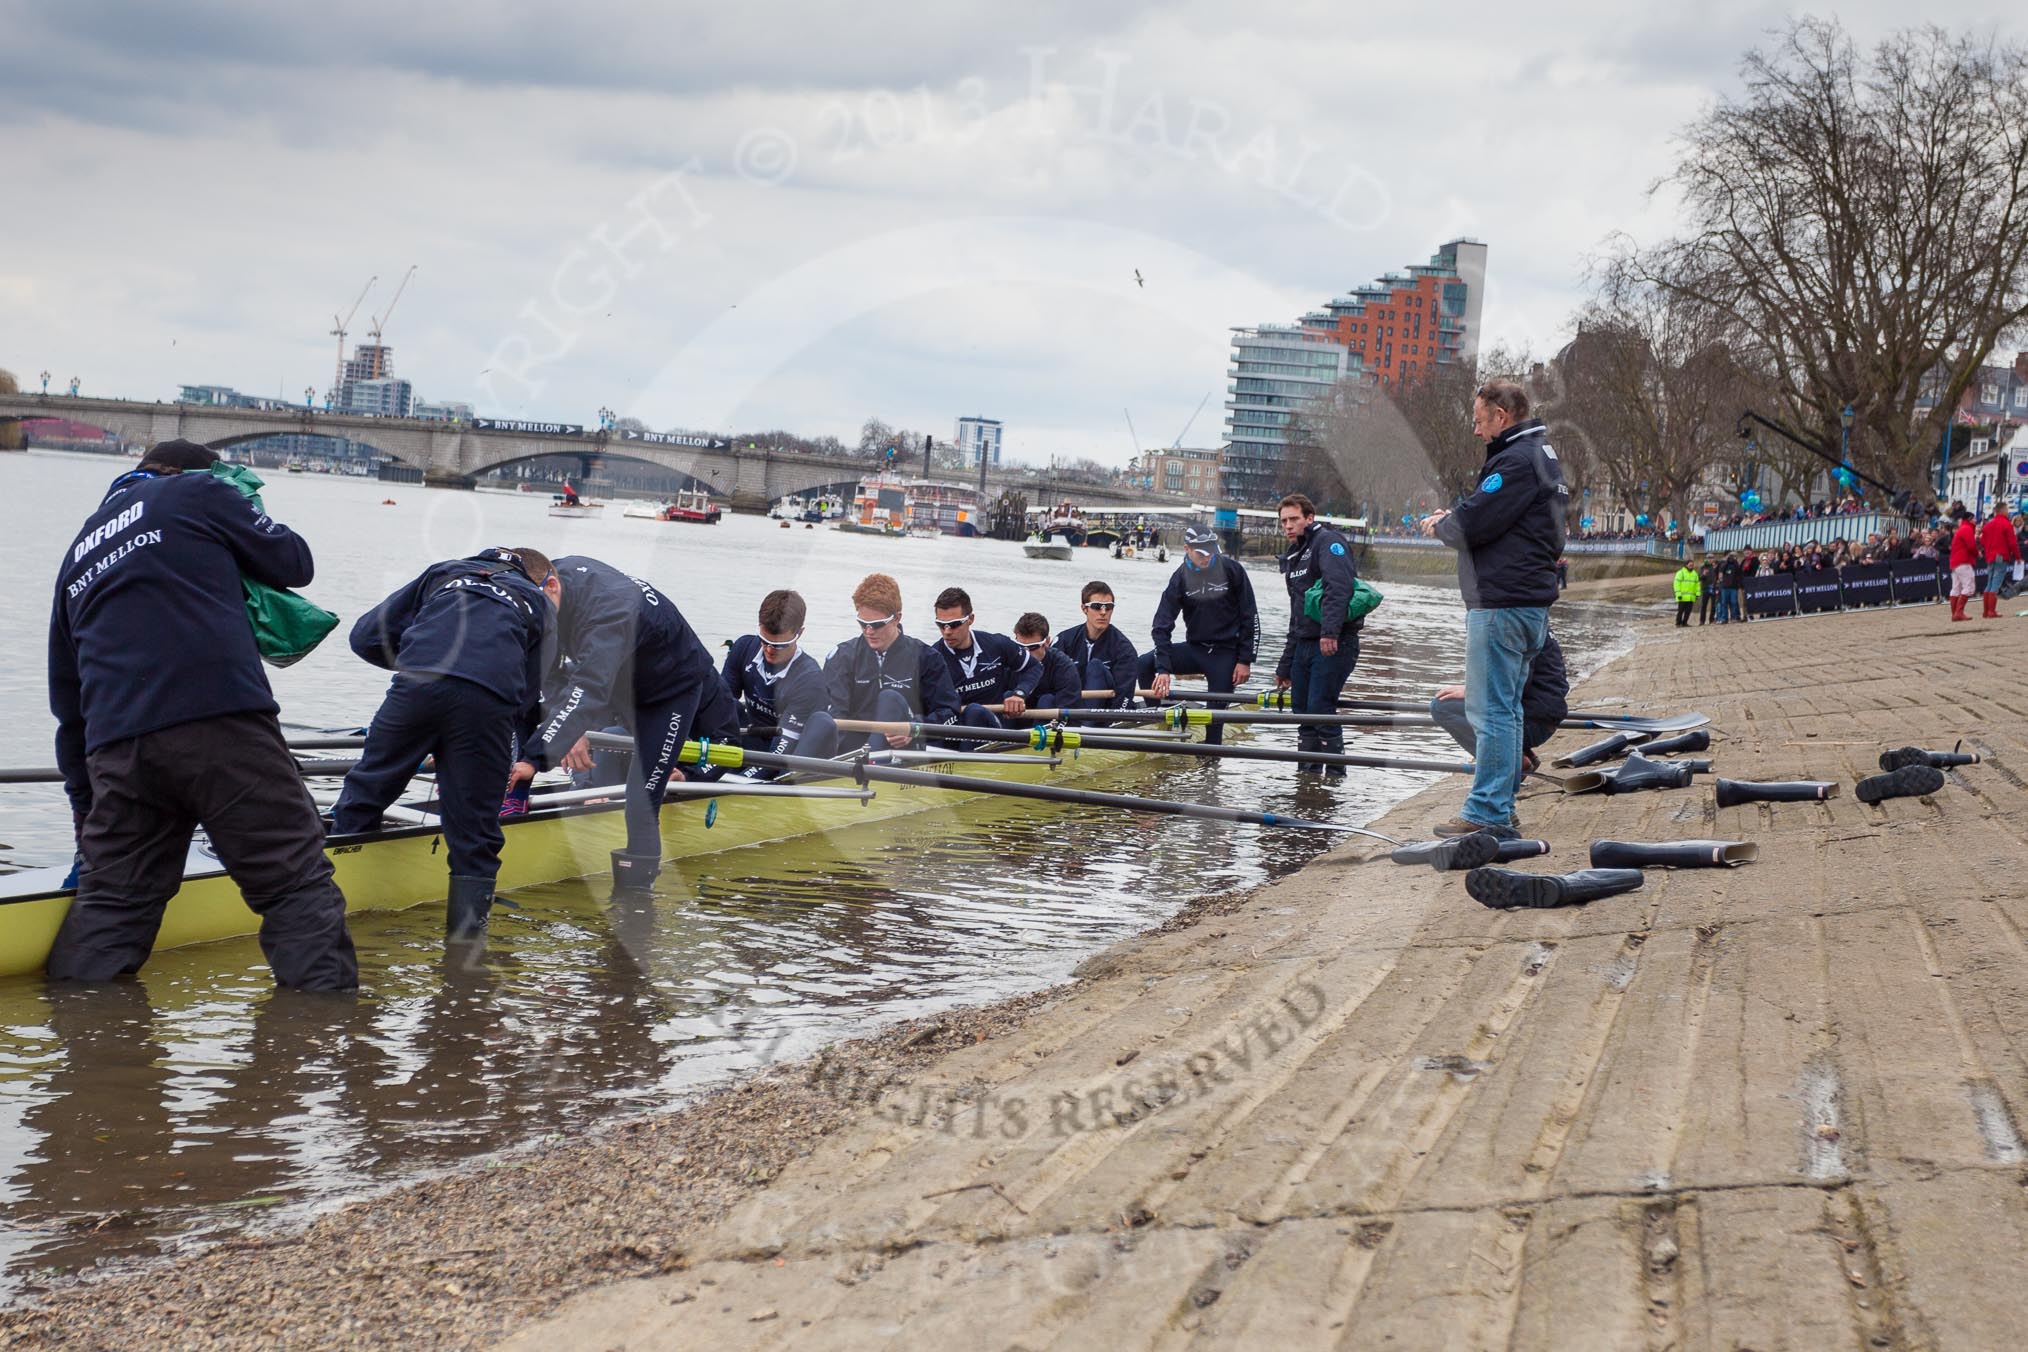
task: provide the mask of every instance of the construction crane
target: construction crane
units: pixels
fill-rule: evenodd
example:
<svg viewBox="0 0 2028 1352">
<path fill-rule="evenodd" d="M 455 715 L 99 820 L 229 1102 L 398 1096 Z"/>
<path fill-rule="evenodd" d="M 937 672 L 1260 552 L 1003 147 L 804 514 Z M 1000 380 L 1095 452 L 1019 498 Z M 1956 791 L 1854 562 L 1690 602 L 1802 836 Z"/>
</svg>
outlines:
<svg viewBox="0 0 2028 1352">
<path fill-rule="evenodd" d="M 1214 391 L 1208 391 L 1184 425 L 1172 445 L 1172 449 L 1180 449 L 1184 438 Z"/>
<path fill-rule="evenodd" d="M 385 322 L 390 318 L 408 282 L 417 269 L 417 265 L 411 265 L 398 284 L 397 289 L 385 312 L 376 317 L 369 332 L 375 346 L 383 346 L 383 331 Z"/>
<path fill-rule="evenodd" d="M 337 360 L 331 394 L 334 401 L 344 384 L 345 341 L 350 323 L 365 296 L 377 280 L 377 274 L 370 278 L 343 319 L 338 318 L 334 313 L 334 328 L 331 332 L 337 339 Z"/>
</svg>

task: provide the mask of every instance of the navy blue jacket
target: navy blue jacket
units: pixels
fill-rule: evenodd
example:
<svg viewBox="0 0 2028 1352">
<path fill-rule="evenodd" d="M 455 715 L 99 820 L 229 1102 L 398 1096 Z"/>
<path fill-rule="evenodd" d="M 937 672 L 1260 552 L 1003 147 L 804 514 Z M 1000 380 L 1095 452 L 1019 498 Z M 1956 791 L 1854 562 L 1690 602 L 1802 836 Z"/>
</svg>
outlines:
<svg viewBox="0 0 2028 1352">
<path fill-rule="evenodd" d="M 1080 624 L 1057 634 L 1053 647 L 1069 657 L 1078 667 L 1079 691 L 1112 687 L 1114 693 L 1110 700 L 1081 700 L 1072 707 L 1123 708 L 1134 702 L 1137 687 L 1138 652 L 1117 626 L 1109 627 L 1098 641 L 1091 640 L 1086 625 Z M 1091 667 L 1098 662 L 1106 663 L 1103 680 Z"/>
<path fill-rule="evenodd" d="M 1547 442 L 1542 421 L 1529 418 L 1487 443 L 1487 455 L 1476 490 L 1460 499 L 1436 526 L 1435 535 L 1459 551 L 1459 577 L 1467 609 L 1549 607 L 1557 598 L 1556 564 L 1565 547 L 1568 497 L 1560 462 Z"/>
<path fill-rule="evenodd" d="M 1044 650 L 1037 662 L 1041 672 L 1032 701 L 1049 700 L 1049 707 L 1062 708 L 1074 708 L 1080 704 L 1083 685 L 1081 672 L 1077 662 L 1059 647 L 1051 646 Z"/>
<path fill-rule="evenodd" d="M 1522 694 L 1523 721 L 1532 722 L 1559 722 L 1568 715 L 1567 697 L 1569 688 L 1564 655 L 1553 634 L 1545 634 L 1544 645 L 1532 666 Z"/>
<path fill-rule="evenodd" d="M 892 690 L 901 694 L 922 723 L 954 723 L 959 710 L 956 694 L 944 662 L 924 643 L 904 633 L 898 634 L 883 654 L 874 650 L 861 635 L 839 645 L 824 665 L 829 710 L 836 718 L 869 719 L 876 717 L 875 702 L 880 691 Z"/>
<path fill-rule="evenodd" d="M 719 679 L 710 654 L 673 603 L 651 585 L 588 557 L 568 556 L 552 561 L 563 587 L 555 623 L 542 725 L 523 757 L 538 765 L 555 764 L 584 734 L 638 708 L 678 699 Z"/>
<path fill-rule="evenodd" d="M 1173 573 L 1157 606 L 1151 629 L 1157 672 L 1172 672 L 1171 649 L 1175 621 L 1180 611 L 1185 623 L 1187 642 L 1209 648 L 1237 648 L 1237 661 L 1251 666 L 1257 654 L 1259 630 L 1258 607 L 1246 569 L 1236 560 L 1220 553 L 1208 568 L 1200 569 L 1186 559 Z"/>
<path fill-rule="evenodd" d="M 355 621 L 348 640 L 354 653 L 373 665 L 400 672 L 455 677 L 483 687 L 522 710 L 525 723 L 532 723 L 541 694 L 545 657 L 544 640 L 552 609 L 541 589 L 529 579 L 513 555 L 493 549 L 472 557 L 437 563 Z"/>
<path fill-rule="evenodd" d="M 788 663 L 780 667 L 768 664 L 758 635 L 746 634 L 733 641 L 721 669 L 721 677 L 741 707 L 741 722 L 747 726 L 773 725 L 779 729 L 773 744 L 775 753 L 785 753 L 804 733 L 810 715 L 827 707 L 829 696 L 822 666 L 800 646 Z"/>
<path fill-rule="evenodd" d="M 1342 638 L 1347 626 L 1344 618 L 1358 577 L 1351 544 L 1341 531 L 1318 520 L 1280 556 L 1279 564 L 1289 596 L 1290 620 L 1288 633 L 1277 671 L 1278 678 L 1289 674 L 1294 646 L 1299 639 Z M 1312 619 L 1305 613 L 1304 594 L 1320 576 L 1324 580 L 1319 619 Z M 1350 625 L 1355 634 L 1363 625 L 1363 619 Z"/>
<path fill-rule="evenodd" d="M 950 648 L 942 638 L 931 647 L 944 661 L 960 706 L 971 703 L 994 704 L 1002 702 L 1008 694 L 1018 695 L 1024 702 L 1031 701 L 1044 673 L 1040 663 L 1031 661 L 1028 652 L 1009 636 L 973 630 L 971 647 L 962 654 Z M 967 659 L 973 664 L 968 674 L 966 667 Z"/>
<path fill-rule="evenodd" d="M 234 713 L 278 713 L 247 614 L 242 575 L 278 587 L 303 587 L 314 577 L 312 554 L 305 540 L 259 511 L 232 485 L 208 473 L 153 474 L 136 472 L 117 478 L 61 559 L 51 613 L 48 660 L 49 705 L 58 722 L 55 753 L 74 809 L 87 811 L 92 798 L 84 759 L 90 750 L 177 724 Z"/>
</svg>

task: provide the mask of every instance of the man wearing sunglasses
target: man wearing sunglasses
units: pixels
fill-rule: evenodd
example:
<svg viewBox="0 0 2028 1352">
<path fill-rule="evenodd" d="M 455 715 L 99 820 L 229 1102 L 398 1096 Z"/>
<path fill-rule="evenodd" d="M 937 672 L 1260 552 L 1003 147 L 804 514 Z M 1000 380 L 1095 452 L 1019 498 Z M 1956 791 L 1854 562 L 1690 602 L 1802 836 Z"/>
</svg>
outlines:
<svg viewBox="0 0 2028 1352">
<path fill-rule="evenodd" d="M 1208 527 L 1190 526 L 1184 530 L 1185 559 L 1172 575 L 1158 604 L 1151 629 L 1154 651 L 1139 658 L 1138 680 L 1159 698 L 1168 697 L 1173 673 L 1204 675 L 1211 693 L 1229 693 L 1249 678 L 1257 649 L 1259 630 L 1258 606 L 1245 568 L 1219 551 L 1217 534 Z M 1186 623 L 1186 641 L 1177 645 L 1171 641 L 1179 612 Z M 1222 741 L 1222 724 L 1208 727 L 1205 740 L 1216 745 Z"/>
<path fill-rule="evenodd" d="M 547 764 L 577 771 L 592 769 L 593 757 L 585 734 L 614 717 L 631 731 L 636 742 L 626 790 L 627 848 L 612 854 L 615 892 L 646 891 L 658 874 L 661 854 L 660 805 L 669 781 L 684 777 L 677 763 L 685 740 L 738 738 L 737 709 L 706 648 L 673 603 L 650 584 L 589 557 L 557 558 L 540 586 L 556 610 L 550 684 L 544 695 L 543 721 L 513 771 L 517 783 Z M 527 565 L 540 556 L 531 551 L 516 551 Z"/>
<path fill-rule="evenodd" d="M 793 754 L 813 714 L 827 707 L 828 691 L 820 663 L 799 646 L 807 615 L 805 600 L 794 590 L 771 591 L 760 604 L 756 633 L 732 640 L 720 676 L 739 704 L 742 728 L 773 727 L 773 733 L 743 733 L 742 744 L 750 750 L 765 750 L 777 754 Z M 777 772 L 753 768 L 743 773 L 750 778 L 774 778 Z"/>
<path fill-rule="evenodd" d="M 1004 726 L 999 715 L 985 705 L 1004 705 L 1008 713 L 1017 715 L 1026 709 L 1042 676 L 1042 663 L 1029 661 L 1027 650 L 1004 634 L 992 634 L 973 628 L 972 597 L 963 587 L 946 587 L 937 596 L 937 640 L 930 648 L 944 663 L 958 696 L 958 725 L 969 728 L 995 728 Z M 977 742 L 959 742 L 964 750 L 977 750 Z"/>
<path fill-rule="evenodd" d="M 901 593 L 897 582 L 890 575 L 875 573 L 864 578 L 852 594 L 860 635 L 838 646 L 824 665 L 828 707 L 811 715 L 800 745 L 800 754 L 828 757 L 836 754 L 841 739 L 836 719 L 952 724 L 958 716 L 957 699 L 946 665 L 927 644 L 903 633 Z M 871 749 L 908 746 L 911 740 L 905 732 L 885 736 L 870 734 L 865 743 Z"/>
<path fill-rule="evenodd" d="M 1026 612 L 1016 621 L 1014 640 L 1040 669 L 1036 686 L 1028 703 L 1033 708 L 1071 708 L 1079 705 L 1082 689 L 1081 676 L 1077 665 L 1069 655 L 1052 644 L 1049 623 L 1046 617 L 1037 612 Z"/>
<path fill-rule="evenodd" d="M 1080 595 L 1086 623 L 1058 634 L 1054 644 L 1080 668 L 1080 691 L 1110 689 L 1110 698 L 1079 701 L 1076 707 L 1125 708 L 1134 701 L 1139 668 L 1138 653 L 1130 641 L 1112 624 L 1116 598 L 1109 584 L 1096 580 L 1086 583 Z"/>
</svg>

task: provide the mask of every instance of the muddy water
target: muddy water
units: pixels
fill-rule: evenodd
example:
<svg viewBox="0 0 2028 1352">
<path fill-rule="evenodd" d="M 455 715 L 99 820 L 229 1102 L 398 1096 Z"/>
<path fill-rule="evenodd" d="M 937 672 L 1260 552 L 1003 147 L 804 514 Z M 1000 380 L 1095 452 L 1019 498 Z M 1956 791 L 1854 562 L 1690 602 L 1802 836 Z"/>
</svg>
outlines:
<svg viewBox="0 0 2028 1352">
<path fill-rule="evenodd" d="M 0 980 L 0 1295 L 17 1297 L 59 1273 L 212 1239 L 622 1113 L 669 1106 L 749 1069 L 897 1019 L 995 999 L 1060 981 L 1084 958 L 1204 895 L 1253 885 L 1304 864 L 1331 839 L 1178 819 L 1125 817 L 992 802 L 673 863 L 649 904 L 613 905 L 601 879 L 523 890 L 479 958 L 447 960 L 435 910 L 354 918 L 366 993 L 347 1001 L 276 993 L 252 939 L 157 954 L 136 983 L 55 993 L 36 980 Z M 898 577 L 917 633 L 937 588 L 965 585 L 985 626 L 1004 629 L 1025 609 L 1073 624 L 1079 583 L 1096 574 L 1115 586 L 1123 628 L 1140 647 L 1168 567 L 1090 557 L 1070 564 L 1026 560 L 1015 546 L 991 541 L 881 541 L 735 518 L 714 529 L 624 520 L 552 521 L 528 499 L 278 475 L 267 505 L 313 541 L 321 571 L 309 594 L 349 617 L 431 561 L 497 541 L 594 554 L 663 585 L 710 643 L 747 631 L 760 593 L 789 584 L 811 599 L 810 645 L 821 653 L 850 634 L 849 588 L 874 568 Z M 1360 773 L 1331 785 L 1295 781 L 1287 767 L 1195 761 L 1103 786 L 1360 824 L 1431 781 L 1431 775 Z M 1422 694 L 1460 674 L 1462 625 L 1455 592 L 1393 585 L 1367 635 L 1353 688 L 1366 694 Z M 0 563 L 40 598 L 68 535 L 121 467 L 99 459 L 0 457 L 0 493 L 43 506 L 0 542 Z M 0 760 L 48 764 L 50 730 L 40 673 L 46 610 L 38 603 L 0 613 Z M 335 643 L 274 678 L 287 718 L 314 726 L 358 723 L 371 713 L 383 680 Z M 0 838 L 18 863 L 50 862 L 68 852 L 68 821 L 57 790 L 0 789 Z M 1558 630 L 1579 671 L 1598 663 L 1620 639 L 1607 616 L 1560 614 Z M 1455 749 L 1427 728 L 1355 733 L 1360 751 L 1448 755 Z M 1277 576 L 1257 574 L 1271 664 L 1288 613 Z"/>
</svg>

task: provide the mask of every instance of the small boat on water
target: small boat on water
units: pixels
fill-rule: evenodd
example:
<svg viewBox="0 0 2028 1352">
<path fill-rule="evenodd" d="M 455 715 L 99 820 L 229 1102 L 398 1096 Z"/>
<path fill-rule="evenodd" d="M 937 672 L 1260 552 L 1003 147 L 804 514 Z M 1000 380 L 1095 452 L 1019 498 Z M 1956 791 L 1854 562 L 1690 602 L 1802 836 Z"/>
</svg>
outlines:
<svg viewBox="0 0 2028 1352">
<path fill-rule="evenodd" d="M 1057 536 L 1044 536 L 1039 534 L 1023 543 L 1023 551 L 1028 558 L 1067 561 L 1073 557 L 1074 550 L 1071 544 Z"/>
<path fill-rule="evenodd" d="M 548 516 L 560 518 L 595 518 L 603 511 L 604 503 L 572 499 L 554 498 L 549 508 Z"/>
<path fill-rule="evenodd" d="M 872 479 L 856 485 L 851 512 L 835 524 L 835 529 L 848 533 L 877 535 L 892 538 L 902 537 L 907 531 L 909 497 L 906 486 L 900 480 Z"/>
<path fill-rule="evenodd" d="M 624 508 L 623 516 L 630 518 L 715 525 L 720 522 L 722 511 L 702 490 L 685 490 L 665 504 L 635 503 Z"/>
<path fill-rule="evenodd" d="M 759 784 L 737 779 L 672 784 L 660 818 L 665 862 L 820 832 L 829 833 L 921 811 L 978 802 L 978 795 L 964 790 L 880 782 L 876 790 L 853 782 L 851 769 L 842 767 L 836 779 L 802 774 Z M 526 815 L 500 819 L 505 839 L 498 882 L 500 892 L 607 872 L 612 851 L 626 846 L 622 787 L 537 792 Z M 389 809 L 384 830 L 328 838 L 326 849 L 351 912 L 402 910 L 443 899 L 446 888 L 443 835 L 435 802 L 424 800 Z M 168 905 L 154 945 L 157 950 L 254 934 L 260 922 L 200 835 L 189 852 L 183 886 Z M 76 889 L 62 886 L 69 867 L 58 865 L 0 877 L 0 976 L 39 972 Z M 1059 783 L 1138 768 L 1150 755 L 1140 751 L 1082 750 L 1073 759 L 1017 752 L 962 753 L 911 751 L 884 753 L 873 761 L 1012 783 Z"/>
</svg>

